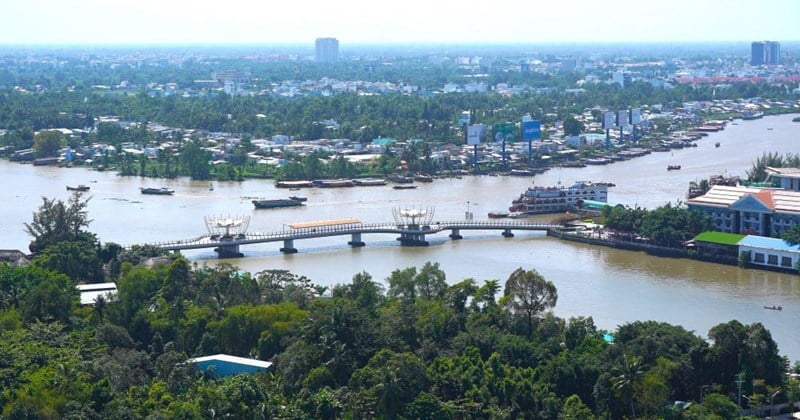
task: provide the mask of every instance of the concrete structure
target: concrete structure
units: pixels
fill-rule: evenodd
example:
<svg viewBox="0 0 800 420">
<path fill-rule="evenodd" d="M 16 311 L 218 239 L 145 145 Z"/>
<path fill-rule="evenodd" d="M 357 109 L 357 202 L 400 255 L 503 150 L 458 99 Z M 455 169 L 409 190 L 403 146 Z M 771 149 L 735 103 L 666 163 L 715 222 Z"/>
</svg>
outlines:
<svg viewBox="0 0 800 420">
<path fill-rule="evenodd" d="M 773 183 L 780 188 L 785 190 L 800 191 L 800 168 L 778 168 L 766 167 L 766 173 L 768 174 L 767 183 Z"/>
<path fill-rule="evenodd" d="M 787 190 L 750 188 L 738 186 L 734 187 L 715 185 L 705 194 L 687 201 L 688 210 L 698 210 L 708 215 L 712 218 L 714 230 L 722 232 L 777 237 L 784 231 L 800 223 L 800 192 Z"/>
<path fill-rule="evenodd" d="M 785 269 L 796 269 L 800 260 L 800 245 L 792 245 L 781 239 L 749 235 L 742 239 L 738 244 L 740 253 L 746 253 L 749 255 L 748 262 L 749 264 Z"/>
<path fill-rule="evenodd" d="M 339 45 L 339 41 L 335 38 L 317 38 L 315 42 L 315 53 L 316 61 L 321 62 L 334 62 L 338 61 Z"/>
<path fill-rule="evenodd" d="M 252 359 L 223 354 L 214 355 L 189 359 L 187 362 L 194 364 L 203 372 L 216 377 L 222 377 L 231 376 L 243 373 L 255 373 L 261 371 L 267 371 L 272 365 L 272 363 L 255 359 Z"/>
<path fill-rule="evenodd" d="M 116 283 L 110 282 L 108 283 L 80 284 L 76 286 L 80 293 L 80 301 L 81 305 L 94 305 L 98 297 L 102 296 L 107 302 L 116 299 L 117 291 Z"/>
<path fill-rule="evenodd" d="M 751 43 L 751 64 L 755 66 L 762 65 L 776 65 L 781 63 L 780 56 L 780 43 L 772 41 L 760 41 Z"/>
</svg>

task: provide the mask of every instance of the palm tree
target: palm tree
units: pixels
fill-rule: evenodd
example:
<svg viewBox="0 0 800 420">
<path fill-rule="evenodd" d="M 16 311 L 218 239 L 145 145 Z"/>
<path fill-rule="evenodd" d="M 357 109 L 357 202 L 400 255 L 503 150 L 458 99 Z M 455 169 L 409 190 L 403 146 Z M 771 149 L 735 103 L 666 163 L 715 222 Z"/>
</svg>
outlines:
<svg viewBox="0 0 800 420">
<path fill-rule="evenodd" d="M 638 357 L 633 357 L 629 358 L 624 355 L 623 358 L 623 363 L 617 376 L 613 378 L 613 388 L 626 399 L 627 399 L 631 410 L 632 419 L 636 418 L 633 394 L 635 386 L 639 381 L 644 372 Z"/>
</svg>

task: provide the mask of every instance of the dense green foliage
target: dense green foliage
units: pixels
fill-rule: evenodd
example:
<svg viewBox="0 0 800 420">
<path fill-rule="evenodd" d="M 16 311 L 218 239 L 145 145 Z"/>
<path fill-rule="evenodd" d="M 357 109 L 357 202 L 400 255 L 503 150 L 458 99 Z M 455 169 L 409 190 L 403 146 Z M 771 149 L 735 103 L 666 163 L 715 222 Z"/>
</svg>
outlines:
<svg viewBox="0 0 800 420">
<path fill-rule="evenodd" d="M 711 222 L 709 217 L 697 211 L 691 211 L 678 205 L 666 204 L 650 211 L 640 208 L 628 208 L 620 206 L 612 207 L 607 205 L 603 210 L 606 228 L 629 235 L 647 238 L 655 244 L 670 247 L 677 247 L 702 232 L 711 230 Z"/>
</svg>

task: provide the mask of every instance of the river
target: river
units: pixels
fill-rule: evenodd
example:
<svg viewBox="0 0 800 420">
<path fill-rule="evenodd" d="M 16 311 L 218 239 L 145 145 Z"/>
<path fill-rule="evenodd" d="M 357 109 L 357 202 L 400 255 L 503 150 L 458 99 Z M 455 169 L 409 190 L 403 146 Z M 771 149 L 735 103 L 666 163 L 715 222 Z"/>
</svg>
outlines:
<svg viewBox="0 0 800 420">
<path fill-rule="evenodd" d="M 284 268 L 325 286 L 349 281 L 356 272 L 366 271 L 376 279 L 384 279 L 395 269 L 422 265 L 427 261 L 439 262 L 451 284 L 468 278 L 505 280 L 515 268 L 536 269 L 557 286 L 559 298 L 555 311 L 558 316 L 592 316 L 599 327 L 611 330 L 627 322 L 650 319 L 681 325 L 704 337 L 712 326 L 735 319 L 745 323 L 761 322 L 771 331 L 783 354 L 800 361 L 800 276 L 680 259 L 659 258 L 640 253 L 559 241 L 534 232 L 515 232 L 516 238 L 502 238 L 499 232 L 481 233 L 462 232 L 466 240 L 450 241 L 444 233 L 430 238 L 431 246 L 424 248 L 401 248 L 391 235 L 364 235 L 365 248 L 350 249 L 345 236 L 295 242 L 298 254 L 282 255 L 278 243 L 241 247 L 246 258 L 225 260 L 249 272 Z M 204 217 L 217 215 L 250 216 L 250 232 L 269 232 L 283 229 L 289 223 L 353 217 L 369 223 L 392 221 L 392 207 L 435 207 L 435 220 L 461 219 L 468 210 L 483 220 L 489 211 L 503 209 L 532 182 L 530 177 L 468 176 L 422 184 L 415 190 L 394 190 L 389 187 L 366 187 L 343 189 L 308 189 L 297 193 L 309 197 L 306 207 L 254 211 L 251 198 L 284 198 L 290 191 L 275 189 L 271 180 L 250 180 L 243 182 L 214 182 L 210 192 L 208 182 L 195 182 L 187 179 L 165 180 L 118 177 L 115 173 L 25 165 L 0 160 L 0 178 L 5 186 L 0 192 L 1 248 L 26 250 L 30 239 L 22 228 L 41 203 L 41 197 L 68 199 L 65 185 L 89 184 L 91 229 L 102 240 L 126 244 L 183 239 L 205 234 Z M 792 114 L 739 122 L 698 141 L 698 147 L 658 153 L 605 166 L 554 169 L 532 178 L 537 185 L 569 184 L 578 180 L 614 182 L 617 186 L 609 189 L 609 202 L 650 208 L 684 199 L 689 182 L 717 174 L 742 175 L 763 152 L 795 152 L 800 150 L 800 124 L 792 122 Z M 138 187 L 163 185 L 177 190 L 173 197 L 140 195 Z M 186 252 L 187 257 L 200 264 L 218 263 L 212 250 Z M 764 310 L 763 305 L 782 305 L 783 311 Z M 666 171 L 667 165 L 682 165 L 680 171 Z M 538 216 L 545 222 L 550 216 Z"/>
</svg>

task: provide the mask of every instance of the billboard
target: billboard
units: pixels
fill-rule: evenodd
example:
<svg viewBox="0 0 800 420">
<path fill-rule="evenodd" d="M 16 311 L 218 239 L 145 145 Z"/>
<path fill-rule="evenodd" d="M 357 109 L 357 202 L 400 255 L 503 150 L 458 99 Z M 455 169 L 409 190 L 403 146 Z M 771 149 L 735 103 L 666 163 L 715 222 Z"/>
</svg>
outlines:
<svg viewBox="0 0 800 420">
<path fill-rule="evenodd" d="M 541 138 L 541 121 L 523 121 L 522 126 L 522 136 L 523 140 L 536 140 Z"/>
<path fill-rule="evenodd" d="M 611 111 L 610 111 L 603 113 L 603 121 L 602 128 L 605 129 L 610 129 L 614 127 L 615 125 L 615 113 Z"/>
<path fill-rule="evenodd" d="M 641 109 L 639 108 L 632 108 L 630 112 L 631 119 L 631 124 L 637 125 L 640 124 L 641 120 Z"/>
<path fill-rule="evenodd" d="M 499 142 L 514 142 L 517 138 L 517 130 L 515 124 L 511 123 L 503 123 L 501 124 L 495 124 L 493 127 L 493 135 L 494 141 Z"/>
<path fill-rule="evenodd" d="M 484 124 L 475 124 L 467 127 L 467 145 L 477 145 L 481 143 L 484 139 L 486 130 Z"/>
<path fill-rule="evenodd" d="M 629 121 L 628 110 L 619 110 L 618 113 L 617 125 L 621 127 L 623 127 L 627 125 L 629 125 Z"/>
</svg>

